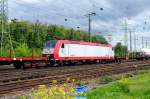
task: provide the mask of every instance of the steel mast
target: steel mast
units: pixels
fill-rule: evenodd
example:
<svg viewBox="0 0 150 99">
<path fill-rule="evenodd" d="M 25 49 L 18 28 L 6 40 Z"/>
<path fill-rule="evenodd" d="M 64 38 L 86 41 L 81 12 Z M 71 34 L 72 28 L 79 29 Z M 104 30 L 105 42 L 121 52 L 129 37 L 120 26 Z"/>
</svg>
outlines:
<svg viewBox="0 0 150 99">
<path fill-rule="evenodd" d="M 8 0 L 0 0 L 0 24 L 1 28 L 0 29 L 0 56 L 3 56 L 3 47 L 6 46 L 7 43 L 8 45 L 10 48 L 9 48 L 12 52 L 13 48 L 11 38 L 10 31 L 10 27 L 8 21 Z"/>
</svg>

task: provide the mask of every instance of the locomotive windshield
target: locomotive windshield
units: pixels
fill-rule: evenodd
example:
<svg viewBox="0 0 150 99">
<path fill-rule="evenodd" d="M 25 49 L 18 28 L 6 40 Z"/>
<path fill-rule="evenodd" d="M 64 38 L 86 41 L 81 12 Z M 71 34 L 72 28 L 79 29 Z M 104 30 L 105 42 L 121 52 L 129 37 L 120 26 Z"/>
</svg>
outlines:
<svg viewBox="0 0 150 99">
<path fill-rule="evenodd" d="M 44 47 L 43 52 L 44 55 L 49 54 L 53 54 L 54 50 L 54 48 L 56 44 L 57 41 L 55 40 L 51 40 L 46 42 Z"/>
<path fill-rule="evenodd" d="M 47 41 L 45 44 L 45 48 L 54 48 L 56 43 L 56 40 L 49 40 L 51 41 Z"/>
</svg>

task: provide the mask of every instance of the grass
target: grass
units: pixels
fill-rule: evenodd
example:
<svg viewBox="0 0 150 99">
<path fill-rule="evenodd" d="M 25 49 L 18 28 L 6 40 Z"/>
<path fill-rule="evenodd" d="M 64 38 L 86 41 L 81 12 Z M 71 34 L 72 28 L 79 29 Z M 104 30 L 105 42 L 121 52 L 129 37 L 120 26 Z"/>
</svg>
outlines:
<svg viewBox="0 0 150 99">
<path fill-rule="evenodd" d="M 89 98 L 87 99 L 150 99 L 150 72 L 143 72 L 141 73 L 137 73 L 139 74 L 132 77 L 127 78 L 125 77 L 119 80 L 115 81 L 103 86 L 103 87 L 91 90 L 85 95 Z"/>
</svg>

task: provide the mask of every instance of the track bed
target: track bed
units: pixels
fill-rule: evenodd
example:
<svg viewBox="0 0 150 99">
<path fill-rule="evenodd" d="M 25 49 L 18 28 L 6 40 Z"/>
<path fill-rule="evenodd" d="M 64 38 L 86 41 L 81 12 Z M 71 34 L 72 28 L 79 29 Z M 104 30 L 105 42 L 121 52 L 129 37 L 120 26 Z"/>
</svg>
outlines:
<svg viewBox="0 0 150 99">
<path fill-rule="evenodd" d="M 118 64 L 97 64 L 89 65 L 71 66 L 61 67 L 45 68 L 37 69 L 19 70 L 6 70 L 6 72 L 3 71 L 0 75 L 1 79 L 0 80 L 0 93 L 1 95 L 6 94 L 20 90 L 30 89 L 31 88 L 36 86 L 37 85 L 42 84 L 46 84 L 50 85 L 53 79 L 58 81 L 58 83 L 63 83 L 66 79 L 68 77 L 80 80 L 95 78 L 100 76 L 107 75 L 122 73 L 132 71 L 146 69 L 150 68 L 150 61 L 140 61 L 138 62 L 130 62 Z"/>
</svg>

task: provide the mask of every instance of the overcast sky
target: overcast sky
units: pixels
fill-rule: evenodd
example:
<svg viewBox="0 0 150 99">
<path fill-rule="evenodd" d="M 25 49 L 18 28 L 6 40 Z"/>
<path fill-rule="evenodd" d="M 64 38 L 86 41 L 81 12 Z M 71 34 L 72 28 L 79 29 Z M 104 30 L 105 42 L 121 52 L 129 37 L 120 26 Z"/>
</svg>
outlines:
<svg viewBox="0 0 150 99">
<path fill-rule="evenodd" d="M 127 20 L 128 28 L 128 39 L 129 37 L 129 31 L 131 31 L 135 34 L 136 34 L 138 49 L 141 47 L 141 41 L 142 43 L 141 37 L 144 36 L 144 41 L 145 43 L 147 39 L 148 41 L 148 45 L 150 45 L 150 37 L 149 33 L 150 29 L 150 0 L 9 0 L 9 15 L 10 19 L 15 18 L 17 18 L 23 20 L 28 20 L 34 22 L 38 19 L 39 20 L 44 23 L 57 24 L 72 28 L 80 27 L 80 30 L 83 30 L 88 31 L 88 19 L 85 15 L 91 12 L 95 12 L 96 16 L 91 17 L 92 21 L 91 25 L 92 27 L 92 31 L 93 35 L 97 33 L 100 35 L 104 35 L 108 39 L 107 35 L 112 35 L 111 43 L 114 45 L 118 42 L 120 41 L 124 44 L 124 36 L 125 20 Z M 104 8 L 101 11 L 100 8 Z M 66 22 L 65 19 L 69 19 Z"/>
</svg>

